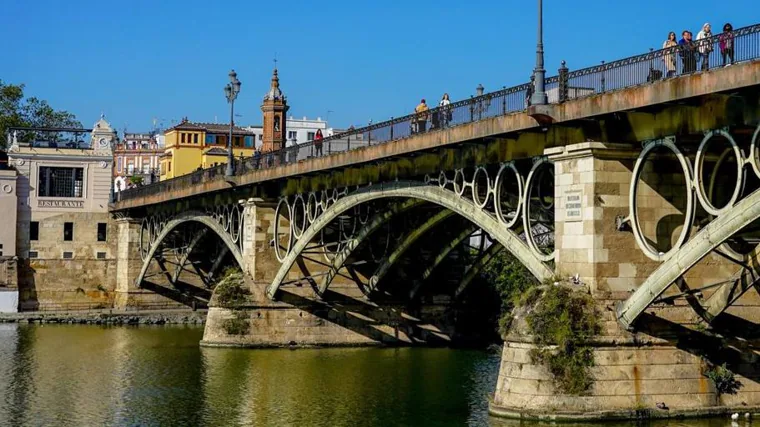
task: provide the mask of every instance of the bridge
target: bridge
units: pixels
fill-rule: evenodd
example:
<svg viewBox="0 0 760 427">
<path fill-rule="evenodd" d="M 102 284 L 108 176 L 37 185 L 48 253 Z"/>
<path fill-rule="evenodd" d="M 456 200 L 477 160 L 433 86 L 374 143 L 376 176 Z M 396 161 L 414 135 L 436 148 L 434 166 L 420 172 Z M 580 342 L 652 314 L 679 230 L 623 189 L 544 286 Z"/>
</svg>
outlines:
<svg viewBox="0 0 760 427">
<path fill-rule="evenodd" d="M 375 343 L 448 343 L 465 337 L 458 335 L 456 310 L 481 268 L 499 251 L 508 251 L 541 282 L 571 276 L 589 288 L 604 324 L 594 343 L 594 384 L 588 396 L 565 395 L 553 387 L 547 370 L 530 362 L 531 340 L 518 336 L 506 336 L 497 388 L 490 406 L 493 413 L 521 417 L 629 417 L 665 401 L 673 414 L 686 415 L 760 406 L 758 249 L 760 196 L 760 24 L 735 31 L 735 65 L 668 77 L 662 59 L 675 56 L 681 71 L 680 51 L 668 48 L 572 72 L 562 65 L 557 76 L 546 79 L 549 105 L 526 105 L 529 83 L 481 95 L 421 114 L 402 116 L 322 140 L 324 156 L 318 156 L 313 142 L 236 160 L 234 176 L 224 176 L 224 165 L 123 192 L 111 208 L 119 224 L 117 299 L 122 306 L 138 305 L 156 294 L 189 296 L 181 277 L 197 281 L 211 305 L 203 344 L 224 346 L 319 345 L 355 345 Z M 234 308 L 214 303 L 213 279 L 226 264 L 241 267 L 250 293 L 245 305 Z M 743 385 L 735 394 L 722 393 L 704 378 L 705 363 L 716 353 Z M 718 35 L 713 40 L 713 64 L 719 64 Z M 706 355 L 697 343 L 720 344 Z M 420 120 L 433 127 L 421 131 Z"/>
</svg>

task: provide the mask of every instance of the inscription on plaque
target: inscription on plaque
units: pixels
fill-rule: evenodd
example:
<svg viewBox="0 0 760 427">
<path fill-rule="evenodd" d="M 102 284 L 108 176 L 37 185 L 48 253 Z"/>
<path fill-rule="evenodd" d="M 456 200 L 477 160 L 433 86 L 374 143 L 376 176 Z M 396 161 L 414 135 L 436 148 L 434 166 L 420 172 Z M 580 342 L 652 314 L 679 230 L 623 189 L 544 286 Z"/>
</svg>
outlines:
<svg viewBox="0 0 760 427">
<path fill-rule="evenodd" d="M 64 200 L 38 200 L 38 207 L 68 208 L 84 208 L 84 201 Z"/>
<path fill-rule="evenodd" d="M 578 190 L 574 190 L 572 191 L 565 191 L 565 201 L 566 221 L 582 221 L 582 191 Z"/>
</svg>

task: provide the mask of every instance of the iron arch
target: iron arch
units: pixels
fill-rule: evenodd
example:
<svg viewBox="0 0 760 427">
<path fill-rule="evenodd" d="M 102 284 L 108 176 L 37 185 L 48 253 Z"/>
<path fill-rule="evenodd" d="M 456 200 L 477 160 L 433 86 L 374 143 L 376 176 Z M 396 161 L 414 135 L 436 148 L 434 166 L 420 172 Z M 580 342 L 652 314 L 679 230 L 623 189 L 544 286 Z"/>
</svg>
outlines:
<svg viewBox="0 0 760 427">
<path fill-rule="evenodd" d="M 618 320 L 623 327 L 630 329 L 636 319 L 673 283 L 685 272 L 739 231 L 760 217 L 760 191 L 756 191 L 740 201 L 730 210 L 717 217 L 688 241 L 671 257 L 662 263 L 628 299 L 618 307 L 617 314 Z"/>
<path fill-rule="evenodd" d="M 196 222 L 204 225 L 218 236 L 233 255 L 237 263 L 242 269 L 244 265 L 242 254 L 232 238 L 224 229 L 223 225 L 219 224 L 215 219 L 201 212 L 195 211 L 188 211 L 180 214 L 169 220 L 156 237 L 144 261 L 141 269 L 135 283 L 139 287 L 143 280 L 151 261 L 162 242 L 170 232 L 182 224 L 189 222 Z"/>
<path fill-rule="evenodd" d="M 373 200 L 385 198 L 403 198 L 424 200 L 448 209 L 470 220 L 490 235 L 517 258 L 541 282 L 553 274 L 552 270 L 534 254 L 518 236 L 506 228 L 493 216 L 483 211 L 471 201 L 461 198 L 449 190 L 413 181 L 396 181 L 387 183 L 373 185 L 362 188 L 338 200 L 311 224 L 283 261 L 272 283 L 267 289 L 267 294 L 270 299 L 274 299 L 284 279 L 298 257 L 321 230 L 340 214 L 356 206 Z"/>
</svg>

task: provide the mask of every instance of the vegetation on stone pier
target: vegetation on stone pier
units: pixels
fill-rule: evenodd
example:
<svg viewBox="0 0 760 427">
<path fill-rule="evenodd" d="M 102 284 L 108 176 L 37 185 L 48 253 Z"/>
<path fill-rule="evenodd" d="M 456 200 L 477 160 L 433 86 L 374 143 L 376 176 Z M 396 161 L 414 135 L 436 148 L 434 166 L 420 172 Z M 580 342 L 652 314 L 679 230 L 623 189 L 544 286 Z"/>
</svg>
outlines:
<svg viewBox="0 0 760 427">
<path fill-rule="evenodd" d="M 593 384 L 593 378 L 589 369 L 594 366 L 593 352 L 588 344 L 597 333 L 601 332 L 593 298 L 582 288 L 577 290 L 558 283 L 540 287 L 542 291 L 536 296 L 537 291 L 532 291 L 533 304 L 528 303 L 529 310 L 526 316 L 528 330 L 537 348 L 530 353 L 534 363 L 542 363 L 553 376 L 555 387 L 562 393 L 574 395 L 585 394 Z"/>
<path fill-rule="evenodd" d="M 553 376 L 555 386 L 561 393 L 579 395 L 588 391 L 594 382 L 590 370 L 594 363 L 592 349 L 587 344 L 600 329 L 594 302 L 585 286 L 565 285 L 560 278 L 554 278 L 541 285 L 524 266 L 508 252 L 504 251 L 494 257 L 484 269 L 480 277 L 493 287 L 501 299 L 501 315 L 499 319 L 499 331 L 502 337 L 513 335 L 523 335 L 532 338 L 537 347 L 532 353 L 534 363 L 544 365 Z"/>
<path fill-rule="evenodd" d="M 250 324 L 248 320 L 243 317 L 245 315 L 242 313 L 236 313 L 236 317 L 225 319 L 222 323 L 222 327 L 228 335 L 244 335 L 248 333 L 250 329 Z"/>
<path fill-rule="evenodd" d="M 735 379 L 734 373 L 729 369 L 725 363 L 721 365 L 714 365 L 710 366 L 705 370 L 704 375 L 714 383 L 718 395 L 727 394 L 736 394 L 738 390 L 742 387 L 742 383 Z"/>
<path fill-rule="evenodd" d="M 236 267 L 230 267 L 225 269 L 216 285 L 214 292 L 216 298 L 217 306 L 225 308 L 233 308 L 245 303 L 247 299 L 248 291 L 245 287 L 244 277 L 242 271 Z"/>
</svg>

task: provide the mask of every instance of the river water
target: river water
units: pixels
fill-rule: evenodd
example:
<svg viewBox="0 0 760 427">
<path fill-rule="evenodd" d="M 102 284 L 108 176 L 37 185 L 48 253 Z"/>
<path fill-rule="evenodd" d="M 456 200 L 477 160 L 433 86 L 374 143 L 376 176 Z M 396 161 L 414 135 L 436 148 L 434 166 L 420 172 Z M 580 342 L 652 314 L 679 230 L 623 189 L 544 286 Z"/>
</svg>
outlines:
<svg viewBox="0 0 760 427">
<path fill-rule="evenodd" d="M 202 327 L 115 327 L 0 324 L 0 426 L 306 426 L 487 426 L 510 427 L 524 424 L 490 419 L 487 414 L 487 394 L 494 390 L 500 355 L 481 351 L 413 348 L 387 348 L 256 350 L 199 348 Z M 730 421 L 723 420 L 658 423 L 653 426 L 731 426 Z"/>
</svg>

